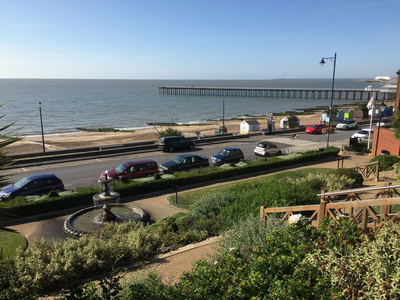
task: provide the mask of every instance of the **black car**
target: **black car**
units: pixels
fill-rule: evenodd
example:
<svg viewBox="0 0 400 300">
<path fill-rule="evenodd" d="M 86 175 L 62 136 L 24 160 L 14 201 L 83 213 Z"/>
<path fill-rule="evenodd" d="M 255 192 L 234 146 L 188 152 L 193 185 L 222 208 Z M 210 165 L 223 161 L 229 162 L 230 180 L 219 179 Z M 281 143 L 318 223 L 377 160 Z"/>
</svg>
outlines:
<svg viewBox="0 0 400 300">
<path fill-rule="evenodd" d="M 50 173 L 44 173 L 42 174 L 37 174 L 28 176 L 21 179 L 15 183 L 7 186 L 3 188 L 0 192 L 0 200 L 5 200 L 12 199 L 18 196 L 37 195 L 45 194 L 53 190 L 58 191 L 64 191 L 64 185 L 61 179 L 54 174 Z"/>
<path fill-rule="evenodd" d="M 216 165 L 221 165 L 225 163 L 235 163 L 239 162 L 244 159 L 244 155 L 241 149 L 234 147 L 223 148 L 218 154 L 212 156 L 210 161 Z"/>
<path fill-rule="evenodd" d="M 158 149 L 163 151 L 166 152 L 172 152 L 176 150 L 187 149 L 193 149 L 195 146 L 195 142 L 180 136 L 171 136 L 169 137 L 161 137 L 158 142 Z"/>
<path fill-rule="evenodd" d="M 178 171 L 187 171 L 194 168 L 207 167 L 209 166 L 209 161 L 207 157 L 201 155 L 193 154 L 182 154 L 169 161 L 163 163 L 159 165 L 159 169 L 160 173 L 171 173 L 171 174 Z"/>
</svg>

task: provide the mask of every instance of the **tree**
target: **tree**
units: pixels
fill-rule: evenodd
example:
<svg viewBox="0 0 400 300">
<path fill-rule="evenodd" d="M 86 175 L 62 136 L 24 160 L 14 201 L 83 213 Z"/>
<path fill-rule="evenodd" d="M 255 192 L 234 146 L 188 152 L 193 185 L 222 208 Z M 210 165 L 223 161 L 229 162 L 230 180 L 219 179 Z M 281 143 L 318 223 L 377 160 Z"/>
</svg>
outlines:
<svg viewBox="0 0 400 300">
<path fill-rule="evenodd" d="M 362 112 L 363 116 L 363 118 L 368 118 L 368 111 L 369 111 L 367 107 L 367 103 L 365 102 L 361 102 L 363 103 L 359 103 L 358 107 L 361 112 Z"/>
<path fill-rule="evenodd" d="M 288 117 L 288 122 L 289 128 L 294 128 L 298 127 L 299 118 L 294 115 L 290 115 L 289 119 Z"/>
<path fill-rule="evenodd" d="M 331 122 L 332 122 L 334 118 L 338 115 L 339 109 L 334 107 L 332 107 L 332 117 Z M 329 107 L 325 107 L 324 110 L 324 114 L 325 112 L 328 117 L 329 117 L 330 113 Z"/>
<path fill-rule="evenodd" d="M 9 135 L 14 131 L 11 131 L 4 134 L 0 134 L 0 170 L 13 163 L 7 157 L 6 153 L 3 148 L 8 145 L 9 145 L 21 139 L 19 137 L 11 136 Z M 0 220 L 4 220 L 10 218 L 12 215 L 0 209 Z M 7 177 L 3 175 L 0 175 L 0 189 L 8 184 Z M 0 127 L 0 132 L 2 132 L 8 129 L 15 123 L 11 123 L 11 124 L 5 126 L 1 128 Z M 6 229 L 0 227 L 1 231 Z M 4 115 L 0 117 L 0 119 L 6 116 Z M 1 107 L 4 105 L 2 104 L 0 106 Z"/>
<path fill-rule="evenodd" d="M 392 127 L 394 130 L 394 136 L 396 139 L 400 139 L 400 110 L 397 110 L 396 114 L 395 114 L 393 119 L 392 122 Z"/>
</svg>

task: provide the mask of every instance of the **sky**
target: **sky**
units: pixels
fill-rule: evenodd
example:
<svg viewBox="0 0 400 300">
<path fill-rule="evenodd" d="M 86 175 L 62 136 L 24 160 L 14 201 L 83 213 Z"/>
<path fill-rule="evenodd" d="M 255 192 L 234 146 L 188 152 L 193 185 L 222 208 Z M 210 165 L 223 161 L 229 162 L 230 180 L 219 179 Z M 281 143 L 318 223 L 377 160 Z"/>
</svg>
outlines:
<svg viewBox="0 0 400 300">
<path fill-rule="evenodd" d="M 400 0 L 338 0 L 334 1 L 314 0 L 297 1 L 245 0 L 70 0 L 0 0 L 0 78 L 121 79 L 241 79 L 249 80 L 285 78 L 331 78 L 333 74 L 333 59 L 326 59 L 326 63 L 322 68 L 319 63 L 322 57 L 331 58 L 337 53 L 335 78 L 370 78 L 393 75 L 400 69 Z"/>
</svg>

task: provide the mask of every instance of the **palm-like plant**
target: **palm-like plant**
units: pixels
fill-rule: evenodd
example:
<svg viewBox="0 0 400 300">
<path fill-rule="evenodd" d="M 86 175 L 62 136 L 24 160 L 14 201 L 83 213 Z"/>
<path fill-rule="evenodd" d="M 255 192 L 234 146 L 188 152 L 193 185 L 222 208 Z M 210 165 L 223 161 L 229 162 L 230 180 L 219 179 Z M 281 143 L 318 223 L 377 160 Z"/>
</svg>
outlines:
<svg viewBox="0 0 400 300">
<path fill-rule="evenodd" d="M 18 137 L 13 136 L 9 135 L 14 131 L 11 131 L 4 134 L 0 134 L 0 170 L 13 163 L 9 160 L 3 148 L 8 145 L 9 145 L 21 139 Z M 8 219 L 13 216 L 13 215 L 5 211 L 0 209 L 0 220 L 4 220 Z M 3 175 L 0 175 L 0 188 L 1 188 L 8 184 L 7 179 L 7 177 Z M 0 132 L 2 132 L 10 128 L 14 123 L 5 126 L 1 128 L 0 127 Z M 7 230 L 4 228 L 0 227 L 0 230 Z M 6 115 L 1 115 L 0 119 L 4 117 Z M 4 105 L 2 104 L 0 106 L 1 107 Z"/>
</svg>

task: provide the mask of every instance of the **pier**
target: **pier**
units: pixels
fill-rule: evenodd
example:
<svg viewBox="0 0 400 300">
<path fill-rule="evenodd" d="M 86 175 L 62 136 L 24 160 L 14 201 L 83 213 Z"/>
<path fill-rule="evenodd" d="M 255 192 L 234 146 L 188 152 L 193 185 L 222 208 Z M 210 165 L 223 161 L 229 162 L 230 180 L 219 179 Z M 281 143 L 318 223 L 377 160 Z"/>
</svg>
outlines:
<svg viewBox="0 0 400 300">
<path fill-rule="evenodd" d="M 252 97 L 275 98 L 297 98 L 320 99 L 331 99 L 331 89 L 293 88 L 242 88 L 220 87 L 203 87 L 187 86 L 183 87 L 173 86 L 159 86 L 159 94 L 168 95 L 183 95 L 206 96 L 240 97 Z M 368 100 L 372 97 L 373 93 L 377 93 L 377 99 L 387 100 L 392 93 L 383 91 L 376 89 L 364 90 L 366 89 L 334 89 L 334 99 L 353 100 Z"/>
</svg>

